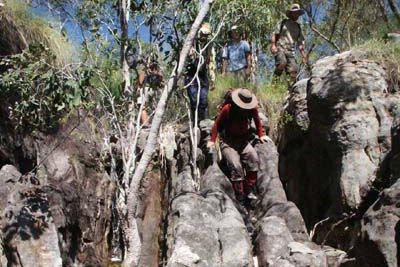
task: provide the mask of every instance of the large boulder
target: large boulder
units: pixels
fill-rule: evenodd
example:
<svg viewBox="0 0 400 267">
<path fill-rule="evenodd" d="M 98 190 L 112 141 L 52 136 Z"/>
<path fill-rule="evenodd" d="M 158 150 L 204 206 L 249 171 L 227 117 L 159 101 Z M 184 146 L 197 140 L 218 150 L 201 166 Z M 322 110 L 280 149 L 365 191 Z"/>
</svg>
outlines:
<svg viewBox="0 0 400 267">
<path fill-rule="evenodd" d="M 227 195 L 234 192 L 226 192 L 222 189 L 230 184 L 224 175 L 219 169 L 217 165 L 212 165 L 207 171 L 202 180 L 201 187 L 201 192 L 196 192 L 190 172 L 190 168 L 186 168 L 179 176 L 175 178 L 173 183 L 176 187 L 171 198 L 168 220 L 167 242 L 168 246 L 167 259 L 167 266 L 253 266 L 252 251 L 251 241 L 242 217 L 231 198 Z"/>
<path fill-rule="evenodd" d="M 355 246 L 354 250 L 359 266 L 372 267 L 372 266 L 393 267 L 399 266 L 400 262 L 400 178 L 394 185 L 382 192 L 379 198 L 367 211 L 364 215 L 361 222 L 361 234 Z"/>
<path fill-rule="evenodd" d="M 50 204 L 46 193 L 33 176 L 22 176 L 14 166 L 10 165 L 4 165 L 0 171 L 0 188 L 5 189 L 0 191 L 1 202 L 0 207 L 1 212 L 0 217 L 0 234 L 4 251 L 1 257 L 0 266 L 49 266 L 62 267 L 62 262 L 61 254 L 58 245 L 58 236 L 57 229 L 54 223 L 51 215 Z"/>
<path fill-rule="evenodd" d="M 289 200 L 293 201 L 300 209 L 308 229 L 313 231 L 313 237 L 318 243 L 329 244 L 337 248 L 346 250 L 351 249 L 359 234 L 360 228 L 359 220 L 371 204 L 376 200 L 381 189 L 391 186 L 398 179 L 399 146 L 400 94 L 391 80 L 384 64 L 369 60 L 365 53 L 352 51 L 321 59 L 313 67 L 311 78 L 296 83 L 286 103 L 279 139 L 279 172 Z"/>
<path fill-rule="evenodd" d="M 257 144 L 256 147 L 260 160 L 260 164 L 258 176 L 259 201 L 256 206 L 257 224 L 257 230 L 255 242 L 256 250 L 260 266 L 312 266 L 316 267 L 331 266 L 336 266 L 332 264 L 329 265 L 324 251 L 318 246 L 310 241 L 303 218 L 298 208 L 291 202 L 287 200 L 278 172 L 278 154 L 275 145 L 271 142 L 261 144 Z"/>
<path fill-rule="evenodd" d="M 5 164 L 0 173 L 0 197 L 2 242 L 8 266 L 73 266 L 77 264 L 83 264 L 87 266 L 105 266 L 110 258 L 110 246 L 112 213 L 113 202 L 115 195 L 116 181 L 110 178 L 104 167 L 100 162 L 101 140 L 90 123 L 90 117 L 83 121 L 74 119 L 68 122 L 56 133 L 52 135 L 38 135 L 29 143 L 22 144 L 21 151 L 29 151 L 29 154 L 21 153 L 15 159 L 19 158 L 18 169 Z M 28 166 L 36 166 L 28 171 L 24 170 Z M 21 169 L 27 174 L 21 175 Z M 9 146 L 15 148 L 15 143 Z"/>
</svg>

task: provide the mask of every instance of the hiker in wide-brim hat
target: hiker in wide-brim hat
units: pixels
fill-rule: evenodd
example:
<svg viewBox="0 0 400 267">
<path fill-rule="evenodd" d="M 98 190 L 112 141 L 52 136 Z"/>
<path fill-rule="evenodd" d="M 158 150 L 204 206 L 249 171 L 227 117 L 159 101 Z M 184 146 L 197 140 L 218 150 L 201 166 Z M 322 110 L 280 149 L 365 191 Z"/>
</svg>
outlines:
<svg viewBox="0 0 400 267">
<path fill-rule="evenodd" d="M 300 16 L 304 14 L 304 10 L 301 8 L 299 4 L 292 4 L 290 8 L 286 10 L 286 16 L 296 15 Z"/>
<path fill-rule="evenodd" d="M 232 92 L 232 101 L 239 107 L 246 110 L 251 109 L 253 109 L 257 107 L 258 102 L 255 96 L 247 89 L 238 89 Z"/>
<path fill-rule="evenodd" d="M 293 4 L 286 11 L 287 18 L 278 23 L 271 35 L 271 51 L 275 58 L 275 64 L 274 79 L 280 76 L 285 71 L 290 77 L 293 82 L 296 81 L 299 69 L 295 56 L 296 48 L 297 46 L 303 60 L 303 62 L 307 67 L 308 63 L 308 56 L 305 50 L 305 40 L 301 30 L 301 26 L 297 21 L 300 16 L 304 14 L 304 11 L 299 4 Z"/>
<path fill-rule="evenodd" d="M 240 88 L 232 91 L 231 96 L 231 101 L 227 101 L 219 112 L 212 128 L 210 140 L 207 145 L 209 148 L 213 147 L 219 133 L 220 139 L 220 147 L 223 160 L 229 168 L 228 175 L 232 183 L 235 192 L 236 198 L 241 204 L 246 205 L 250 199 L 254 199 L 259 159 L 254 147 L 249 143 L 253 136 L 251 130 L 251 123 L 254 121 L 259 139 L 263 141 L 268 141 L 271 139 L 265 135 L 263 126 L 259 117 L 258 110 L 258 104 L 256 96 L 249 90 L 245 88 Z"/>
</svg>

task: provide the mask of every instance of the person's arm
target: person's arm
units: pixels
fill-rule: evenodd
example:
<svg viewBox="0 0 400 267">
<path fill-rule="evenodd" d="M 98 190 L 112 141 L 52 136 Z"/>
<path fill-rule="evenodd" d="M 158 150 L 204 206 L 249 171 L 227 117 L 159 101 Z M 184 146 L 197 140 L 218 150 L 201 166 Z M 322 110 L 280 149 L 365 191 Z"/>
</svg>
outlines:
<svg viewBox="0 0 400 267">
<path fill-rule="evenodd" d="M 245 55 L 247 68 L 245 70 L 246 78 L 249 78 L 251 73 L 252 58 L 252 54 L 250 46 L 248 42 L 246 41 L 241 41 L 243 42 Z"/>
<path fill-rule="evenodd" d="M 265 135 L 262 123 L 259 117 L 258 110 L 258 108 L 254 108 L 252 111 L 253 120 L 254 120 L 257 132 L 257 134 L 260 138 L 264 136 Z"/>
<path fill-rule="evenodd" d="M 299 44 L 299 49 L 302 59 L 303 59 L 303 63 L 307 65 L 308 63 L 308 56 L 305 50 L 305 45 L 304 41 Z"/>
<path fill-rule="evenodd" d="M 298 40 L 298 45 L 299 51 L 303 60 L 303 63 L 307 65 L 308 63 L 308 56 L 305 50 L 305 40 L 303 35 L 301 31 L 300 25 L 299 24 L 300 34 Z"/>
<path fill-rule="evenodd" d="M 274 54 L 278 52 L 278 49 L 276 45 L 277 37 L 275 32 L 272 32 L 271 37 L 271 53 Z"/>
<path fill-rule="evenodd" d="M 225 74 L 227 70 L 228 62 L 229 55 L 228 54 L 228 45 L 225 45 L 222 52 L 222 60 L 223 58 L 222 67 L 222 74 Z"/>
<path fill-rule="evenodd" d="M 227 117 L 229 113 L 230 107 L 231 107 L 230 104 L 226 104 L 219 113 L 216 119 L 212 128 L 211 133 L 210 142 L 211 142 L 215 143 L 218 133 L 218 131 L 219 127 L 223 124 Z"/>
</svg>

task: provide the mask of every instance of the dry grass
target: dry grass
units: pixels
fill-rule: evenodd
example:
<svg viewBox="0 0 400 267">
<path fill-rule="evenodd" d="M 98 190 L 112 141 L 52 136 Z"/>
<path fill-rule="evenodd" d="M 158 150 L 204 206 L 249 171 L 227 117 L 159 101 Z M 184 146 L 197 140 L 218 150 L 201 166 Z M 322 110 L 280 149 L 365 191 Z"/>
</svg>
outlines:
<svg viewBox="0 0 400 267">
<path fill-rule="evenodd" d="M 59 31 L 55 30 L 49 22 L 34 16 L 25 2 L 21 0 L 15 0 L 11 1 L 7 1 L 5 6 L 0 11 L 0 55 L 7 55 L 19 53 L 30 44 L 37 43 L 41 43 L 48 48 L 55 56 L 55 63 L 59 65 L 63 65 L 71 61 L 73 49 L 64 36 Z"/>
</svg>

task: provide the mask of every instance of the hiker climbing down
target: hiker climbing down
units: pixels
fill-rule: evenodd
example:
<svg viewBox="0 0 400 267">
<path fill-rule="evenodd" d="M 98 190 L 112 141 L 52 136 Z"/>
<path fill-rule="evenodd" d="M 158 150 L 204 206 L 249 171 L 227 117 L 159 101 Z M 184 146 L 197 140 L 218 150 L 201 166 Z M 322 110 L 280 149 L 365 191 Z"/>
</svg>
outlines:
<svg viewBox="0 0 400 267">
<path fill-rule="evenodd" d="M 278 23 L 274 31 L 271 36 L 271 51 L 275 58 L 276 67 L 274 73 L 274 77 L 279 77 L 284 70 L 289 75 L 292 81 L 296 80 L 299 71 L 299 67 L 295 58 L 295 50 L 297 45 L 303 60 L 304 64 L 308 65 L 308 57 L 305 51 L 305 43 L 301 28 L 297 21 L 300 16 L 304 14 L 304 10 L 297 4 L 293 4 L 286 12 L 288 19 L 285 19 Z"/>
<path fill-rule="evenodd" d="M 256 97 L 247 89 L 237 89 L 232 92 L 231 96 L 232 102 L 224 105 L 220 111 L 214 123 L 211 133 L 211 138 L 207 145 L 208 148 L 212 148 L 215 144 L 219 132 L 220 134 L 221 143 L 220 145 L 222 156 L 228 166 L 230 174 L 230 179 L 234 189 L 237 200 L 243 205 L 250 198 L 255 198 L 255 189 L 257 178 L 258 164 L 259 162 L 257 153 L 254 148 L 249 142 L 251 139 L 251 133 L 250 128 L 251 124 L 251 120 L 254 120 L 256 126 L 257 134 L 262 141 L 270 141 L 269 137 L 265 135 L 261 121 L 259 118 L 257 105 L 258 105 Z"/>
</svg>

